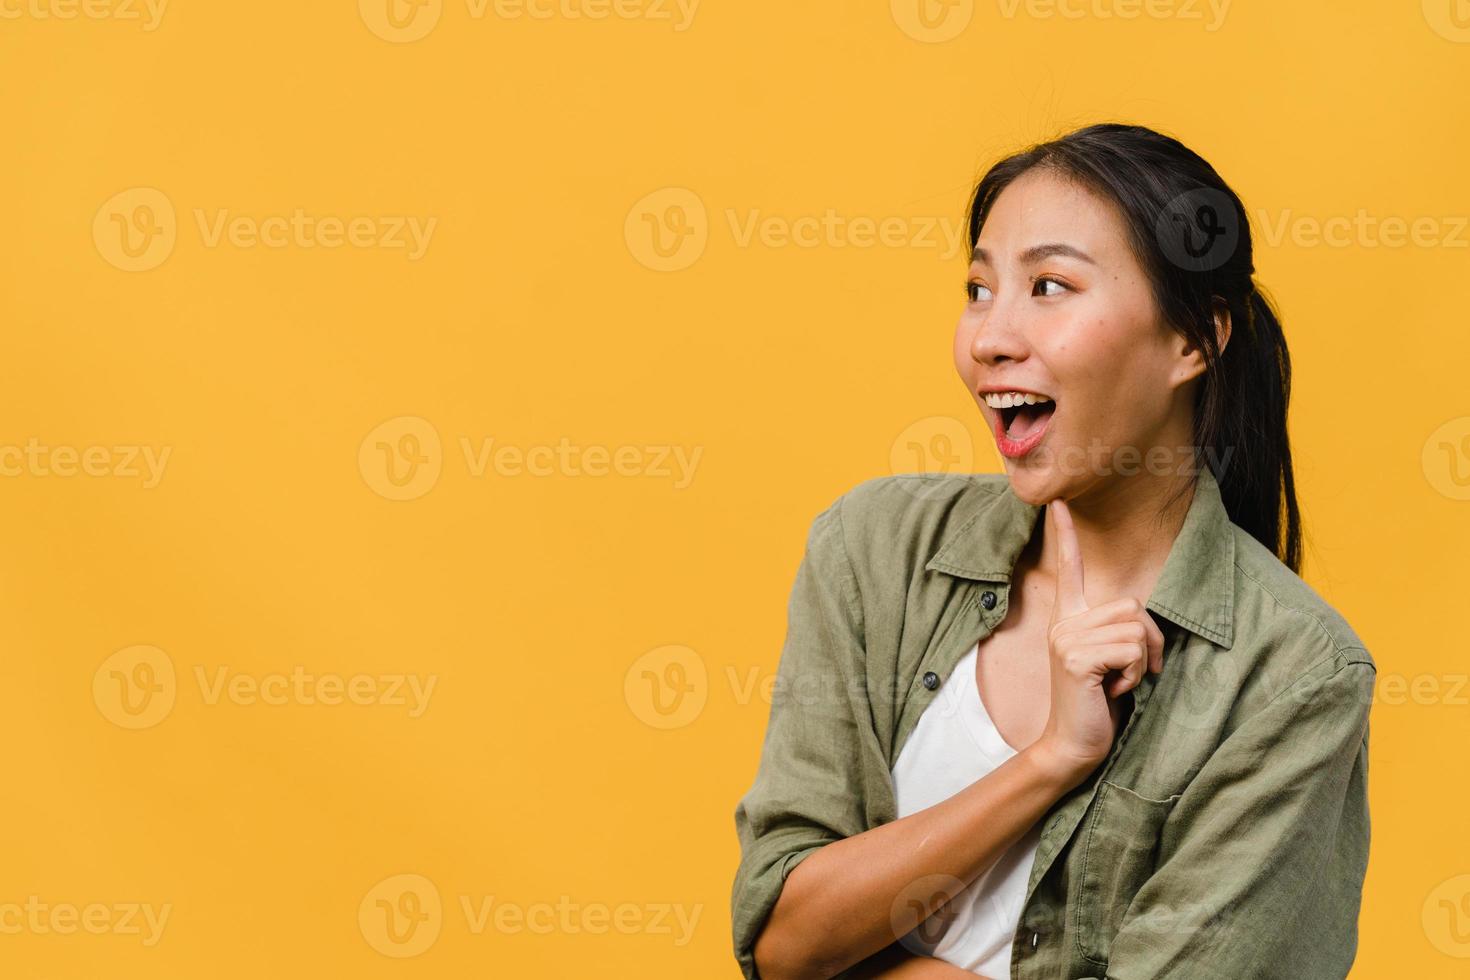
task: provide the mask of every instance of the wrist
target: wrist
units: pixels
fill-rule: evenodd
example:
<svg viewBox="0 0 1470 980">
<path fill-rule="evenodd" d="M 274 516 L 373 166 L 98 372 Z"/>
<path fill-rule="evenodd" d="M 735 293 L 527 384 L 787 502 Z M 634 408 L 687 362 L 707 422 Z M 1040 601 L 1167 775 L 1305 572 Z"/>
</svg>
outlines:
<svg viewBox="0 0 1470 980">
<path fill-rule="evenodd" d="M 1060 749 L 1044 736 L 1019 753 L 1037 779 L 1050 788 L 1059 796 L 1081 783 L 1096 766 L 1098 762 L 1082 759 Z"/>
</svg>

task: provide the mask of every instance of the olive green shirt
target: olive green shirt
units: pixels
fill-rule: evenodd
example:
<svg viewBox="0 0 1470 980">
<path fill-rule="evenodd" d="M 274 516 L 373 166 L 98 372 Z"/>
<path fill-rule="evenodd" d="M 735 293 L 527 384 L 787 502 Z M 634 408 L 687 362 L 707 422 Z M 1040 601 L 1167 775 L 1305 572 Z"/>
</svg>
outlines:
<svg viewBox="0 0 1470 980">
<path fill-rule="evenodd" d="M 1343 978 L 1355 957 L 1361 891 L 1368 855 L 1367 742 L 1375 663 L 1347 622 L 1260 543 L 1229 520 L 1214 475 L 1202 468 L 1185 520 L 1147 603 L 1166 638 L 1163 671 L 1144 675 L 1109 758 L 1046 813 L 1011 954 L 1013 980 L 1184 978 L 1210 980 Z M 814 520 L 797 575 L 756 781 L 734 811 L 741 857 L 732 892 L 733 947 L 746 977 L 756 978 L 752 947 L 791 870 L 818 848 L 896 819 L 891 766 L 938 688 L 964 654 L 1006 617 L 1012 569 L 1044 508 L 1019 500 L 1003 474 L 955 475 L 916 474 L 870 480 L 847 492 Z"/>
</svg>

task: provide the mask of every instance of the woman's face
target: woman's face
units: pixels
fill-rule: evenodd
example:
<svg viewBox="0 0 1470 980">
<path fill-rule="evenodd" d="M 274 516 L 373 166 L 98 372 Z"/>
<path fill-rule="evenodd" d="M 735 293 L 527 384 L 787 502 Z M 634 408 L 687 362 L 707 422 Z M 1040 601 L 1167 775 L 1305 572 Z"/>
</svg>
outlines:
<svg viewBox="0 0 1470 980">
<path fill-rule="evenodd" d="M 1013 490 L 1027 503 L 1044 503 L 1059 496 L 1069 499 L 1140 473 L 1174 473 L 1191 462 L 1192 383 L 1205 367 L 1199 354 L 1162 319 L 1145 273 L 1129 245 L 1122 216 L 1110 201 L 1055 173 L 1035 168 L 1015 180 L 998 196 L 979 235 L 969 273 L 968 300 L 957 327 L 954 353 L 959 374 L 978 404 L 1001 451 Z M 1015 391 L 1049 397 L 1033 406 L 1003 407 L 1001 392 Z"/>
</svg>

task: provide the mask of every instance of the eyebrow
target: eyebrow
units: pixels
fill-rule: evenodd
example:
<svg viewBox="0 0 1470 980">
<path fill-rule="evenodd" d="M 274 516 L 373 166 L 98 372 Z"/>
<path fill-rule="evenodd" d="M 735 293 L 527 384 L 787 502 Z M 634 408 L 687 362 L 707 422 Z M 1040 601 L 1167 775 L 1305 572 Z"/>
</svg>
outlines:
<svg viewBox="0 0 1470 980">
<path fill-rule="evenodd" d="M 1086 253 L 1072 246 L 1058 242 L 1052 242 L 1031 246 L 1021 253 L 1020 258 L 1023 264 L 1031 264 L 1052 256 L 1062 256 L 1072 258 L 1092 264 L 1096 264 L 1095 260 Z M 989 252 L 977 246 L 972 253 L 972 261 L 990 264 Z"/>
</svg>

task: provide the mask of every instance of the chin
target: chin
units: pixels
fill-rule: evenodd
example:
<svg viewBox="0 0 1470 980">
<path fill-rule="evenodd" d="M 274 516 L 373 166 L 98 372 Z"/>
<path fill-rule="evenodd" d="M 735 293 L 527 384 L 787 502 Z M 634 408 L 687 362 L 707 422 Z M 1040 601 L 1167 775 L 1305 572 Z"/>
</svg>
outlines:
<svg viewBox="0 0 1470 980">
<path fill-rule="evenodd" d="M 1024 466 L 1013 466 L 1007 468 L 1007 475 L 1012 491 L 1016 497 L 1025 503 L 1033 505 L 1041 505 L 1055 499 L 1059 494 L 1058 482 L 1053 474 L 1047 469 L 1035 469 Z"/>
</svg>

